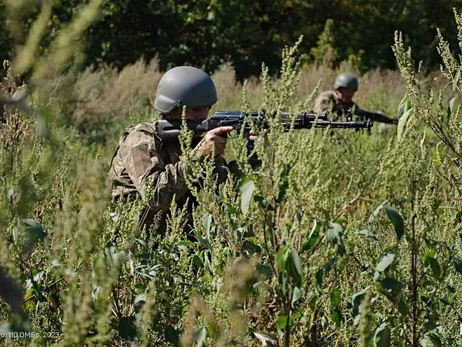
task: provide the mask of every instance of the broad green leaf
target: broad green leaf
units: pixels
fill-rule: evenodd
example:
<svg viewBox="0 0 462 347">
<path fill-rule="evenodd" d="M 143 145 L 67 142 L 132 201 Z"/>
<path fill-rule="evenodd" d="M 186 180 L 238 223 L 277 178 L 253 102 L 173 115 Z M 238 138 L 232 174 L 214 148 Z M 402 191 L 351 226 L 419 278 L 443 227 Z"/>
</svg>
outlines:
<svg viewBox="0 0 462 347">
<path fill-rule="evenodd" d="M 331 258 L 324 266 L 324 267 L 326 271 L 327 274 L 331 269 L 332 267 L 336 262 L 337 258 L 335 257 L 333 258 Z"/>
<path fill-rule="evenodd" d="M 400 102 L 398 108 L 398 117 L 400 117 L 408 110 L 412 107 L 412 102 L 408 95 L 406 94 Z"/>
<path fill-rule="evenodd" d="M 274 211 L 274 207 L 268 203 L 268 202 L 264 197 L 257 195 L 256 194 L 253 198 L 254 200 L 258 205 L 261 208 L 267 209 L 271 211 Z"/>
<path fill-rule="evenodd" d="M 327 232 L 327 240 L 335 245 L 334 246 L 334 247 L 338 254 L 343 255 L 345 254 L 345 248 L 343 244 L 343 228 L 340 224 L 336 223 L 330 223 Z"/>
<path fill-rule="evenodd" d="M 293 307 L 295 302 L 300 299 L 301 295 L 302 294 L 300 289 L 298 287 L 294 287 L 291 303 L 292 307 Z"/>
<path fill-rule="evenodd" d="M 382 323 L 376 330 L 374 337 L 374 346 L 379 347 L 387 347 L 391 346 L 391 331 L 387 324 L 386 323 Z"/>
<path fill-rule="evenodd" d="M 139 238 L 135 238 L 135 242 L 136 242 L 145 248 L 148 248 L 148 244 L 143 240 Z"/>
<path fill-rule="evenodd" d="M 397 290 L 395 289 L 401 290 L 404 286 L 401 282 L 393 278 L 384 278 L 384 279 L 380 281 L 381 287 L 387 290 Z"/>
<path fill-rule="evenodd" d="M 229 216 L 237 215 L 238 210 L 230 203 L 226 201 L 222 202 L 224 206 L 225 206 Z"/>
<path fill-rule="evenodd" d="M 319 234 L 314 237 L 304 241 L 302 244 L 301 251 L 304 252 L 310 249 L 315 245 L 318 238 Z"/>
<path fill-rule="evenodd" d="M 241 227 L 235 229 L 233 234 L 234 238 L 234 241 L 237 243 L 241 242 L 243 234 L 243 228 Z"/>
<path fill-rule="evenodd" d="M 203 326 L 196 331 L 194 337 L 194 341 L 197 343 L 198 347 L 203 346 L 206 340 L 207 334 L 206 328 Z"/>
<path fill-rule="evenodd" d="M 461 68 L 459 68 L 456 73 L 454 77 L 453 86 L 453 91 L 455 91 L 455 89 L 459 80 L 461 73 L 462 68 L 461 70 Z"/>
<path fill-rule="evenodd" d="M 210 271 L 209 272 L 213 274 L 214 273 L 212 265 L 209 258 L 209 253 L 210 252 L 206 251 L 203 253 L 204 261 L 204 268 L 205 268 Z M 211 255 L 210 256 L 211 258 Z"/>
<path fill-rule="evenodd" d="M 292 249 L 292 259 L 294 263 L 295 267 L 295 268 L 300 276 L 302 276 L 303 272 L 303 271 L 300 258 L 298 252 L 294 249 Z"/>
<path fill-rule="evenodd" d="M 212 215 L 208 214 L 202 218 L 202 221 L 203 225 L 205 232 L 206 230 L 207 235 L 209 235 L 212 221 Z"/>
<path fill-rule="evenodd" d="M 324 268 L 320 268 L 317 272 L 316 274 L 316 278 L 317 284 L 321 289 L 322 285 L 325 273 Z"/>
<path fill-rule="evenodd" d="M 424 238 L 425 243 L 428 248 L 435 248 L 441 245 L 441 242 L 440 242 L 436 240 L 425 237 Z"/>
<path fill-rule="evenodd" d="M 329 227 L 327 230 L 327 239 L 336 243 L 341 242 L 343 237 L 343 228 L 340 224 L 336 223 L 331 223 L 330 222 Z"/>
<path fill-rule="evenodd" d="M 462 275 L 462 259 L 455 257 L 453 257 L 453 264 L 454 262 L 455 269 L 458 273 Z"/>
<path fill-rule="evenodd" d="M 286 249 L 285 247 L 281 247 L 278 252 L 277 255 L 277 267 L 279 272 L 285 271 L 286 255 Z"/>
<path fill-rule="evenodd" d="M 441 298 L 440 301 L 446 305 L 453 307 L 453 304 L 446 298 Z"/>
<path fill-rule="evenodd" d="M 437 279 L 439 279 L 441 275 L 441 268 L 438 262 L 435 258 L 429 258 L 428 260 L 434 276 Z"/>
<path fill-rule="evenodd" d="M 40 223 L 33 219 L 22 219 L 22 223 L 24 224 L 27 235 L 25 243 L 23 244 L 22 251 L 23 254 L 27 254 L 32 251 L 32 250 L 38 242 L 44 239 L 47 235 L 43 227 Z"/>
<path fill-rule="evenodd" d="M 424 347 L 441 347 L 443 346 L 442 342 L 440 338 L 437 334 L 432 332 L 428 332 L 421 341 L 421 345 Z"/>
<path fill-rule="evenodd" d="M 337 259 L 335 257 L 331 259 L 323 266 L 317 271 L 316 276 L 317 283 L 320 288 L 322 287 L 323 280 L 326 274 L 330 271 L 332 267 L 335 263 Z"/>
<path fill-rule="evenodd" d="M 174 328 L 173 326 L 169 325 L 165 328 L 165 335 L 167 342 L 168 342 L 174 346 L 179 346 L 180 344 L 180 331 Z"/>
<path fill-rule="evenodd" d="M 144 293 L 139 295 L 135 298 L 134 303 L 135 312 L 138 313 L 140 312 L 146 301 L 146 293 L 145 295 Z"/>
<path fill-rule="evenodd" d="M 403 299 L 401 299 L 398 304 L 398 311 L 401 315 L 406 316 L 408 315 L 409 311 L 408 307 L 406 303 Z"/>
<path fill-rule="evenodd" d="M 135 339 L 137 334 L 136 323 L 136 317 L 134 316 L 126 316 L 124 317 L 120 317 L 118 327 L 119 335 L 122 339 L 127 340 L 133 340 Z"/>
<path fill-rule="evenodd" d="M 177 243 L 178 248 L 185 251 L 188 251 L 189 248 L 192 249 L 194 248 L 194 243 L 193 243 L 190 241 L 181 241 Z"/>
<path fill-rule="evenodd" d="M 370 239 L 378 240 L 378 239 L 375 234 L 366 229 L 363 229 L 359 231 L 354 232 L 357 234 L 362 236 L 372 238 Z"/>
<path fill-rule="evenodd" d="M 331 304 L 333 307 L 337 307 L 340 303 L 341 299 L 341 291 L 338 289 L 333 289 L 330 294 Z"/>
<path fill-rule="evenodd" d="M 210 242 L 208 238 L 200 236 L 199 235 L 198 240 L 201 246 L 211 251 L 213 250 L 213 247 Z"/>
<path fill-rule="evenodd" d="M 252 198 L 255 187 L 254 181 L 247 181 L 242 185 L 240 189 L 241 195 L 241 202 L 240 206 L 242 214 L 246 214 L 248 210 L 250 202 Z"/>
<path fill-rule="evenodd" d="M 350 313 L 353 318 L 354 322 L 354 325 L 357 325 L 359 323 L 360 317 L 362 310 L 362 302 L 364 299 L 366 292 L 369 287 L 360 292 L 355 293 L 352 297 L 351 302 Z"/>
<path fill-rule="evenodd" d="M 134 301 L 134 305 L 135 304 L 142 302 L 145 302 L 146 300 L 146 294 L 144 293 L 142 294 L 141 294 L 137 296 L 136 297 Z"/>
<path fill-rule="evenodd" d="M 116 251 L 115 246 L 113 242 L 109 241 L 105 246 L 104 253 L 107 258 L 112 262 L 114 261 L 114 257 L 117 252 Z"/>
<path fill-rule="evenodd" d="M 332 319 L 335 323 L 338 328 L 342 323 L 343 317 L 341 310 L 338 308 L 340 307 L 335 307 L 332 312 Z"/>
<path fill-rule="evenodd" d="M 201 269 L 204 265 L 200 257 L 196 254 L 193 257 L 193 261 L 196 267 L 200 269 L 200 267 Z"/>
<path fill-rule="evenodd" d="M 380 281 L 380 284 L 379 291 L 387 297 L 393 304 L 398 305 L 400 303 L 402 295 L 402 290 L 404 286 L 401 282 L 393 278 L 385 278 Z"/>
<path fill-rule="evenodd" d="M 426 252 L 424 259 L 424 265 L 427 266 L 429 265 L 429 259 L 434 257 L 436 255 L 436 251 L 435 248 L 431 247 L 427 247 Z"/>
<path fill-rule="evenodd" d="M 291 279 L 291 283 L 296 286 L 301 286 L 302 276 L 302 269 L 300 259 L 297 252 L 294 250 L 292 250 L 287 253 L 285 268 L 287 272 Z"/>
<path fill-rule="evenodd" d="M 299 312 L 298 310 L 294 312 L 289 318 L 289 326 L 292 327 L 294 326 L 294 321 L 297 319 L 301 318 L 302 315 L 300 311 Z"/>
<path fill-rule="evenodd" d="M 449 101 L 447 109 L 448 116 L 449 118 L 452 114 L 453 108 L 454 103 L 456 99 L 456 97 L 453 98 Z"/>
<path fill-rule="evenodd" d="M 301 252 L 306 251 L 312 248 L 316 243 L 319 237 L 321 229 L 322 229 L 322 225 L 318 224 L 315 219 L 315 221 L 313 227 L 307 240 L 306 240 L 302 243 Z"/>
<path fill-rule="evenodd" d="M 397 135 L 398 139 L 402 138 L 403 134 L 404 135 L 406 127 L 407 127 L 408 121 L 410 118 L 409 116 L 413 110 L 412 108 L 408 110 L 403 114 L 403 115 L 399 117 L 399 119 L 397 127 Z"/>
<path fill-rule="evenodd" d="M 398 241 L 401 239 L 404 234 L 404 223 L 403 219 L 399 213 L 394 209 L 388 206 L 384 206 L 387 215 L 390 220 L 394 226 Z"/>
<path fill-rule="evenodd" d="M 13 189 L 9 189 L 7 192 L 7 197 L 8 201 L 12 204 L 15 196 L 19 194 L 19 192 L 18 192 Z"/>
<path fill-rule="evenodd" d="M 371 223 L 373 222 L 386 203 L 389 201 L 387 200 L 386 200 L 381 204 L 379 205 L 369 217 L 368 222 Z"/>
<path fill-rule="evenodd" d="M 284 330 L 287 326 L 289 322 L 288 316 L 284 315 L 277 317 L 277 328 L 280 330 Z"/>
<path fill-rule="evenodd" d="M 254 333 L 255 337 L 260 340 L 263 346 L 277 346 L 277 338 L 274 337 L 266 334 L 265 333 L 255 332 Z"/>
<path fill-rule="evenodd" d="M 251 244 L 252 244 L 251 248 L 254 252 L 259 254 L 260 253 L 262 252 L 262 248 L 260 240 L 256 237 L 248 237 L 244 239 L 246 240 L 245 241 Z"/>
<path fill-rule="evenodd" d="M 374 280 L 377 280 L 382 272 L 383 272 L 391 265 L 393 261 L 395 256 L 395 252 L 392 250 L 390 250 L 383 253 L 379 262 L 376 267 L 376 271 L 374 275 Z"/>
<path fill-rule="evenodd" d="M 397 113 L 399 118 L 407 111 L 406 104 L 404 101 L 406 100 L 404 98 L 398 106 L 398 111 Z"/>
</svg>

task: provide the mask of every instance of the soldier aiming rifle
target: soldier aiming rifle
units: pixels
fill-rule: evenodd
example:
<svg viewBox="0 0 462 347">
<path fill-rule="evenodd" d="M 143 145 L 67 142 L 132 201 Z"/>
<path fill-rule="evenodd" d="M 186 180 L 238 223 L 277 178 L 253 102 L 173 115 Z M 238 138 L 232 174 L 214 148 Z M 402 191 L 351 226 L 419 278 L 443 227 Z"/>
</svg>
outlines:
<svg viewBox="0 0 462 347">
<path fill-rule="evenodd" d="M 182 117 L 183 111 L 187 127 L 194 131 L 191 160 L 202 160 L 213 155 L 215 167 L 214 172 L 219 183 L 225 181 L 228 173 L 227 164 L 222 156 L 227 145 L 227 136 L 231 131 L 243 129 L 249 141 L 254 141 L 258 136 L 258 131 L 267 128 L 269 116 L 261 113 L 227 112 L 217 112 L 208 120 L 209 109 L 217 102 L 216 89 L 213 80 L 202 70 L 187 66 L 180 66 L 167 71 L 162 77 L 159 83 L 154 106 L 160 113 L 160 120 L 154 123 L 145 122 L 130 127 L 121 134 L 118 147 L 113 155 L 108 176 L 112 187 L 112 195 L 115 200 L 131 201 L 140 196 L 147 205 L 139 220 L 139 228 L 150 228 L 157 213 L 162 213 L 157 231 L 163 233 L 166 229 L 166 221 L 173 198 L 180 208 L 188 201 L 188 210 L 192 211 L 194 199 L 187 185 L 186 178 L 191 172 L 191 164 L 182 155 L 179 137 L 183 123 Z M 325 115 L 302 113 L 295 115 L 283 113 L 280 118 L 285 129 L 294 128 L 370 128 L 372 122 L 364 121 L 331 122 Z M 251 125 L 257 130 L 253 132 Z"/>
<path fill-rule="evenodd" d="M 325 112 L 330 112 L 332 120 L 337 120 L 345 118 L 349 109 L 353 115 L 353 118 L 360 120 L 367 120 L 389 124 L 397 124 L 399 120 L 390 118 L 382 114 L 370 112 L 363 110 L 352 100 L 359 87 L 359 82 L 357 77 L 349 73 L 341 73 L 336 79 L 334 85 L 334 91 L 327 91 L 320 94 L 315 101 L 314 112 L 318 113 Z"/>
</svg>

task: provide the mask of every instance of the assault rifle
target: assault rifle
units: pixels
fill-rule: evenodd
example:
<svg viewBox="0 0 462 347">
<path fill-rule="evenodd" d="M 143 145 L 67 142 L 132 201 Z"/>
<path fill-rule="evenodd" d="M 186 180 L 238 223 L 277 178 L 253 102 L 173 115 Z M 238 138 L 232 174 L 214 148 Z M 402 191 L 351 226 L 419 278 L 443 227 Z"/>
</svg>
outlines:
<svg viewBox="0 0 462 347">
<path fill-rule="evenodd" d="M 217 111 L 210 118 L 202 122 L 190 121 L 186 121 L 187 128 L 193 131 L 196 136 L 216 128 L 224 126 L 232 126 L 235 130 L 240 131 L 244 126 L 244 134 L 248 134 L 252 128 L 257 130 L 268 129 L 268 116 L 263 112 L 255 112 L 249 113 L 238 111 Z M 329 121 L 326 113 L 317 114 L 302 112 L 297 114 L 285 112 L 281 116 L 281 124 L 285 131 L 289 131 L 292 125 L 294 129 L 326 128 L 359 129 L 370 129 L 373 123 L 369 120 L 365 121 Z M 159 136 L 164 142 L 168 142 L 177 139 L 180 134 L 183 122 L 182 120 L 170 120 L 162 119 L 157 122 L 157 132 Z"/>
</svg>

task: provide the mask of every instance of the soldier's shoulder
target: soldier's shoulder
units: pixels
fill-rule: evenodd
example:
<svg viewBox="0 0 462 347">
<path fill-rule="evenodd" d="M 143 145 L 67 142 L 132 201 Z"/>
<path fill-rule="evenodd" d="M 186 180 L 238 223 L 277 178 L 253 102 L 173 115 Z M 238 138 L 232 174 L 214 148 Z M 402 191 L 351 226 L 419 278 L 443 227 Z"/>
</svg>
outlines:
<svg viewBox="0 0 462 347">
<path fill-rule="evenodd" d="M 146 137 L 152 139 L 153 142 L 159 142 L 160 140 L 157 134 L 155 125 L 153 123 L 143 122 L 131 126 L 126 129 L 123 133 L 121 137 L 121 141 L 126 143 L 135 143 L 139 141 L 145 141 Z"/>
<path fill-rule="evenodd" d="M 127 128 L 130 129 L 130 132 L 143 132 L 151 134 L 156 134 L 156 129 L 154 123 L 142 122 Z"/>
<path fill-rule="evenodd" d="M 336 93 L 333 91 L 332 91 L 328 90 L 330 91 L 325 91 L 321 92 L 318 96 L 318 98 L 323 98 L 327 99 L 336 100 L 337 98 Z"/>
<path fill-rule="evenodd" d="M 146 122 L 142 122 L 134 125 L 131 125 L 127 128 L 124 131 L 122 135 L 123 136 L 127 137 L 128 135 L 133 136 L 139 135 L 146 134 L 154 136 L 157 135 L 155 124 Z"/>
</svg>

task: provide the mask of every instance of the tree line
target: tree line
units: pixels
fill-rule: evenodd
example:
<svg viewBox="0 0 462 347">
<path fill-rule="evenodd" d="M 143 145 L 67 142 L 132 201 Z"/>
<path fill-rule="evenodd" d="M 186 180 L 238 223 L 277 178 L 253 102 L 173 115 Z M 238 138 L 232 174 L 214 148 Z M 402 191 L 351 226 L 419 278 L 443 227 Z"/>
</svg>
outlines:
<svg viewBox="0 0 462 347">
<path fill-rule="evenodd" d="M 157 57 L 162 70 L 181 64 L 195 65 L 212 73 L 224 61 L 232 64 L 239 79 L 259 74 L 263 61 L 274 74 L 279 70 L 281 49 L 296 42 L 300 35 L 304 36 L 300 49 L 305 63 L 322 59 L 329 53 L 329 64 L 335 67 L 342 61 L 350 59 L 356 62 L 362 71 L 378 68 L 395 68 L 395 60 L 391 47 L 395 30 L 404 32 L 406 42 L 427 67 L 432 68 L 441 62 L 436 50 L 437 38 L 436 27 L 454 45 L 457 41 L 457 29 L 453 19 L 453 8 L 461 8 L 462 0 L 338 0 L 230 0 L 226 1 L 208 0 L 169 0 L 160 2 L 152 0 L 112 0 L 105 3 L 98 20 L 88 29 L 84 42 L 85 52 L 84 65 L 122 67 L 142 57 L 147 60 Z M 10 59 L 16 47 L 24 43 L 27 31 L 40 11 L 40 5 L 45 1 L 29 0 L 18 1 L 22 4 L 22 21 L 11 21 L 8 16 L 21 5 L 11 5 L 9 0 L 0 0 L 0 59 Z M 46 50 L 48 43 L 52 41 L 60 27 L 68 23 L 84 3 L 80 0 L 54 0 L 52 14 L 40 49 Z"/>
</svg>

